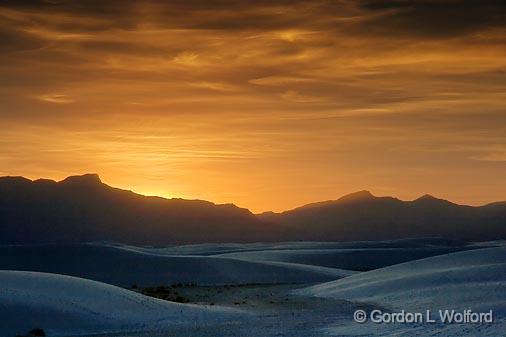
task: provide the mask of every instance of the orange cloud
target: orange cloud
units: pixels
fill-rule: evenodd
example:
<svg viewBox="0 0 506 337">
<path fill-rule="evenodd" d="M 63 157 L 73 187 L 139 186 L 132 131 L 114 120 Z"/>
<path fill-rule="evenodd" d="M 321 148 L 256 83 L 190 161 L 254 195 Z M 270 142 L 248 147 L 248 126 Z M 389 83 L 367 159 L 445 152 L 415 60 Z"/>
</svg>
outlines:
<svg viewBox="0 0 506 337">
<path fill-rule="evenodd" d="M 106 182 L 145 193 L 233 202 L 257 211 L 286 209 L 315 200 L 330 199 L 355 190 L 368 189 L 379 194 L 394 194 L 407 199 L 428 193 L 465 203 L 477 204 L 505 198 L 506 182 L 504 178 L 506 63 L 504 6 L 495 1 L 464 1 L 457 6 L 454 1 L 386 1 L 350 0 L 332 2 L 278 1 L 239 2 L 235 1 L 123 1 L 73 3 L 4 1 L 0 7 L 0 124 L 0 173 L 60 179 L 70 174 L 98 171 Z"/>
</svg>

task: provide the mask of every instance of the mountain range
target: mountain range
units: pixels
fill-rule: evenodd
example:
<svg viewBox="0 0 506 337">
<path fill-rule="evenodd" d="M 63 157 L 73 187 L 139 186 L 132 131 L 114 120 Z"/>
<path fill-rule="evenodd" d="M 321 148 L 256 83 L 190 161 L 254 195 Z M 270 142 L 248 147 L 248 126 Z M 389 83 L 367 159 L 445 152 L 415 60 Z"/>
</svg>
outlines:
<svg viewBox="0 0 506 337">
<path fill-rule="evenodd" d="M 297 240 L 332 241 L 383 240 L 413 237 L 442 236 L 451 239 L 474 241 L 506 239 L 506 202 L 499 202 L 477 207 L 461 205 L 427 195 L 412 201 L 404 201 L 391 197 L 376 197 L 366 190 L 345 196 L 337 200 L 314 203 L 281 213 L 268 212 L 255 215 L 248 210 L 231 204 L 217 204 L 200 200 L 169 199 L 139 195 L 130 191 L 114 188 L 103 183 L 97 174 L 86 174 L 79 176 L 72 176 L 58 182 L 45 179 L 31 180 L 21 177 L 0 177 L 0 244 L 49 243 L 71 243 L 95 241 L 117 241 L 126 243 L 155 245 L 187 243 L 218 242 L 292 241 Z"/>
<path fill-rule="evenodd" d="M 286 212 L 276 213 L 269 212 L 260 214 L 258 218 L 265 222 L 274 223 L 292 231 L 305 240 L 325 241 L 330 239 L 346 241 L 355 240 L 385 240 L 411 237 L 442 236 L 447 238 L 460 239 L 472 241 L 506 239 L 506 202 L 499 202 L 477 207 L 456 204 L 430 195 L 425 195 L 413 201 L 405 201 L 390 197 L 376 197 L 367 191 L 361 191 L 344 196 L 337 200 L 321 202 L 306 205 Z"/>
</svg>

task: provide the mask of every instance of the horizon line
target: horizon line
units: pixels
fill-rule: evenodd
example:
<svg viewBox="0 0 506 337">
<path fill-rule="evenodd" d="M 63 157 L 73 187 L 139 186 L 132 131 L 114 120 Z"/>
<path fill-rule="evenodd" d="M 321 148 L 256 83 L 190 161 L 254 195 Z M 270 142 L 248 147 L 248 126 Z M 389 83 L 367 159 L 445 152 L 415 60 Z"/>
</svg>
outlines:
<svg viewBox="0 0 506 337">
<path fill-rule="evenodd" d="M 174 196 L 170 197 L 154 194 L 148 194 L 140 192 L 124 187 L 118 187 L 110 185 L 102 181 L 99 173 L 85 173 L 83 174 L 78 174 L 70 175 L 60 180 L 45 178 L 41 177 L 33 179 L 20 175 L 10 175 L 0 176 L 0 179 L 11 178 L 25 179 L 31 182 L 44 181 L 48 181 L 56 183 L 61 183 L 68 181 L 72 178 L 92 177 L 97 179 L 99 183 L 112 188 L 134 193 L 138 196 L 159 198 L 167 200 L 183 200 L 208 202 L 217 205 L 233 205 L 239 208 L 245 209 L 255 215 L 259 215 L 267 213 L 271 213 L 278 214 L 291 211 L 302 208 L 332 203 L 332 202 L 345 201 L 345 199 L 360 194 L 373 198 L 390 198 L 404 202 L 414 202 L 421 199 L 426 198 L 448 202 L 454 205 L 472 207 L 483 207 L 494 204 L 501 203 L 506 203 L 506 200 L 498 200 L 478 205 L 473 205 L 457 203 L 447 199 L 435 197 L 433 194 L 427 193 L 410 200 L 406 200 L 390 195 L 383 195 L 379 196 L 374 194 L 368 189 L 364 189 L 349 193 L 344 194 L 334 199 L 321 200 L 307 203 L 291 208 L 280 211 L 274 211 L 270 210 L 257 212 L 253 212 L 249 207 L 242 207 L 233 202 L 218 203 L 213 201 L 197 198 L 189 198 Z"/>
</svg>

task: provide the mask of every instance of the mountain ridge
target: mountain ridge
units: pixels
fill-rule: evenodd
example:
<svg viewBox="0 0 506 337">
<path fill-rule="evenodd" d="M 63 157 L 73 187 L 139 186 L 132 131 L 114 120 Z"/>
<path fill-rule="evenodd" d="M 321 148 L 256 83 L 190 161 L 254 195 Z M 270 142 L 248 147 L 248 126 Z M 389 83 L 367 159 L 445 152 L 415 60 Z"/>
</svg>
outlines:
<svg viewBox="0 0 506 337">
<path fill-rule="evenodd" d="M 254 239 L 264 238 L 266 227 L 249 210 L 230 204 L 216 204 L 204 200 L 168 199 L 160 197 L 144 196 L 131 191 L 112 187 L 103 183 L 98 175 L 89 174 L 80 176 L 72 176 L 57 182 L 45 179 L 30 180 L 22 177 L 0 177 L 0 243 L 14 243 L 81 242 L 99 240 L 110 240 L 130 243 L 147 244 L 188 243 L 199 241 L 219 242 L 236 240 L 243 233 Z"/>
<path fill-rule="evenodd" d="M 21 177 L 0 177 L 0 243 L 37 243 L 101 241 L 105 240 L 136 244 L 153 244 L 157 245 L 189 243 L 222 242 L 291 241 L 303 240 L 330 241 L 388 240 L 413 237 L 438 236 L 462 240 L 493 240 L 506 238 L 506 202 L 496 202 L 481 206 L 469 206 L 456 204 L 427 194 L 413 200 L 406 201 L 387 196 L 378 197 L 365 190 L 349 194 L 335 200 L 312 203 L 279 213 L 267 212 L 255 215 L 247 209 L 231 204 L 216 204 L 209 201 L 146 196 L 127 190 L 112 187 L 102 182 L 98 174 L 86 174 L 79 176 L 71 176 L 58 182 L 47 179 L 32 180 Z"/>
<path fill-rule="evenodd" d="M 377 198 L 389 198 L 406 202 L 414 202 L 426 200 L 441 201 L 456 205 L 476 208 L 497 205 L 506 205 L 506 200 L 495 201 L 480 205 L 475 205 L 459 204 L 446 199 L 436 197 L 431 194 L 425 194 L 417 198 L 410 200 L 405 200 L 392 196 L 377 196 L 368 190 L 362 190 L 346 194 L 336 199 L 332 199 L 307 203 L 290 209 L 278 212 L 269 210 L 257 213 L 250 212 L 255 215 L 259 215 L 271 213 L 278 214 L 287 212 L 302 208 L 317 206 L 339 202 L 348 201 L 360 201 Z M 175 197 L 169 198 L 161 196 L 151 195 L 145 195 L 131 190 L 111 186 L 103 182 L 98 173 L 86 173 L 79 175 L 72 175 L 60 180 L 56 180 L 44 178 L 31 179 L 21 176 L 0 176 L 0 184 L 4 181 L 13 181 L 42 184 L 62 184 L 81 181 L 96 182 L 121 191 L 126 191 L 148 198 L 158 198 L 166 200 L 174 200 L 201 201 L 210 203 L 218 206 L 223 205 L 232 205 L 249 211 L 248 207 L 240 207 L 233 203 L 217 203 L 202 199 L 188 199 L 180 197 Z"/>
<path fill-rule="evenodd" d="M 454 202 L 441 198 L 436 197 L 430 194 L 425 194 L 412 200 L 404 200 L 391 196 L 376 196 L 367 190 L 360 190 L 362 191 L 353 192 L 345 195 L 337 199 L 313 202 L 296 207 L 291 209 L 278 212 L 272 211 L 266 211 L 258 213 L 254 213 L 258 216 L 277 214 L 281 214 L 300 209 L 306 209 L 335 204 L 343 202 L 360 202 L 381 199 L 390 199 L 408 203 L 424 202 L 431 201 L 444 203 L 473 208 L 485 207 L 495 205 L 506 205 L 506 201 L 496 201 L 477 206 L 454 203 Z"/>
<path fill-rule="evenodd" d="M 391 197 L 376 197 L 365 190 L 336 200 L 311 204 L 280 213 L 263 213 L 258 216 L 261 220 L 287 228 L 298 235 L 295 239 L 303 237 L 304 240 L 324 241 L 333 238 L 345 241 L 366 240 L 382 240 L 429 236 L 435 235 L 450 238 L 474 241 L 487 240 L 493 240 L 499 237 L 506 238 L 506 203 L 499 202 L 478 206 L 461 205 L 429 195 L 425 195 L 416 199 L 406 201 Z"/>
</svg>

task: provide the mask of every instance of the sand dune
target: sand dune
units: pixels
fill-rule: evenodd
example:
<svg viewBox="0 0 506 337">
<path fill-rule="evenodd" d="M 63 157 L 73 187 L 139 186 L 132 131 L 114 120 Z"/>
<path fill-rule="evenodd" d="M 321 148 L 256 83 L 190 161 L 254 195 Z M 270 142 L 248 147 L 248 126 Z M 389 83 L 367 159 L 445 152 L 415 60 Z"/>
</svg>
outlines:
<svg viewBox="0 0 506 337">
<path fill-rule="evenodd" d="M 425 248 L 389 248 L 337 249 L 294 249 L 251 251 L 221 254 L 216 256 L 252 261 L 272 261 L 294 263 L 309 265 L 358 271 L 365 271 L 432 256 L 445 254 L 465 249 L 462 247 L 427 247 Z"/>
<path fill-rule="evenodd" d="M 37 271 L 0 271 L 0 316 L 2 320 L 0 336 L 13 336 L 39 326 L 54 335 L 72 335 L 119 331 L 115 336 L 122 336 L 127 330 L 129 336 L 179 336 L 186 333 L 193 336 L 276 336 L 283 334 L 300 337 L 325 335 L 352 336 L 450 336 L 500 336 L 506 328 L 506 247 L 483 248 L 492 243 L 474 244 L 471 250 L 445 254 L 449 251 L 470 248 L 462 245 L 422 239 L 376 242 L 336 243 L 299 242 L 240 244 L 216 244 L 177 246 L 163 248 L 141 247 L 111 244 L 0 246 L 0 269 L 27 270 Z M 400 310 L 417 311 L 447 309 L 483 311 L 493 310 L 497 322 L 488 325 L 392 324 L 354 323 L 352 315 L 355 308 L 375 308 L 393 311 Z M 203 305 L 185 305 L 156 300 L 112 285 L 128 286 L 135 284 L 142 286 L 168 284 L 177 282 L 196 283 L 203 285 L 263 283 L 261 286 L 229 287 L 234 292 L 220 291 L 228 287 L 187 287 L 189 292 L 196 290 L 193 302 Z M 328 264 L 364 267 L 376 263 L 389 263 L 398 258 L 414 258 L 420 253 L 443 254 L 360 273 L 324 266 Z M 271 283 L 319 283 L 310 287 L 303 285 L 286 285 L 286 291 Z M 87 279 L 45 273 L 41 271 L 82 277 Z M 228 305 L 235 309 L 225 309 L 219 305 Z"/>
<path fill-rule="evenodd" d="M 169 255 L 194 255 L 205 256 L 232 253 L 277 250 L 303 250 L 326 249 L 356 249 L 389 248 L 407 248 L 411 249 L 416 248 L 462 248 L 466 246 L 466 242 L 438 237 L 423 237 L 421 238 L 414 238 L 391 240 L 371 241 L 331 242 L 304 241 L 268 242 L 246 243 L 210 243 L 198 244 L 176 245 L 164 247 L 135 246 L 122 244 L 110 243 L 100 243 L 100 245 L 105 245 L 140 252 L 144 252 L 152 254 Z"/>
<path fill-rule="evenodd" d="M 201 256 L 165 255 L 116 247 L 91 244 L 70 245 L 0 246 L 0 269 L 7 270 L 22 270 L 54 273 L 85 278 L 125 287 L 129 287 L 135 284 L 141 286 L 165 285 L 180 282 L 184 283 L 211 284 L 282 283 L 313 283 L 334 280 L 350 274 L 345 271 L 331 268 L 283 263 L 245 261 L 228 258 Z"/>
<path fill-rule="evenodd" d="M 301 292 L 317 296 L 341 298 L 345 299 L 374 302 L 394 307 L 413 308 L 425 308 L 428 304 L 432 307 L 438 307 L 450 305 L 482 305 L 489 306 L 491 302 L 502 303 L 506 309 L 506 247 L 495 247 L 448 254 L 405 263 L 351 276 L 345 279 L 330 282 L 304 289 Z"/>
<path fill-rule="evenodd" d="M 296 291 L 299 294 L 372 303 L 394 310 L 407 310 L 413 312 L 437 311 L 446 309 L 463 310 L 470 309 L 476 312 L 494 311 L 495 323 L 487 325 L 437 325 L 424 325 L 423 329 L 401 325 L 406 331 L 406 336 L 428 336 L 439 331 L 440 335 L 464 335 L 483 336 L 501 336 L 506 326 L 506 247 L 496 247 L 449 254 L 405 263 L 351 276 L 347 278 L 314 286 Z M 350 326 L 332 327 L 328 330 L 335 334 L 360 335 L 368 331 L 376 331 L 376 335 L 386 336 L 396 329 L 394 325 L 355 325 Z"/>
<path fill-rule="evenodd" d="M 13 336 L 17 333 L 25 332 L 35 327 L 42 327 L 51 335 L 112 331 L 158 329 L 184 324 L 207 324 L 239 313 L 229 309 L 179 304 L 155 299 L 127 290 L 103 283 L 72 277 L 52 274 L 17 271 L 0 271 L 0 311 L 1 323 L 0 336 Z"/>
</svg>

